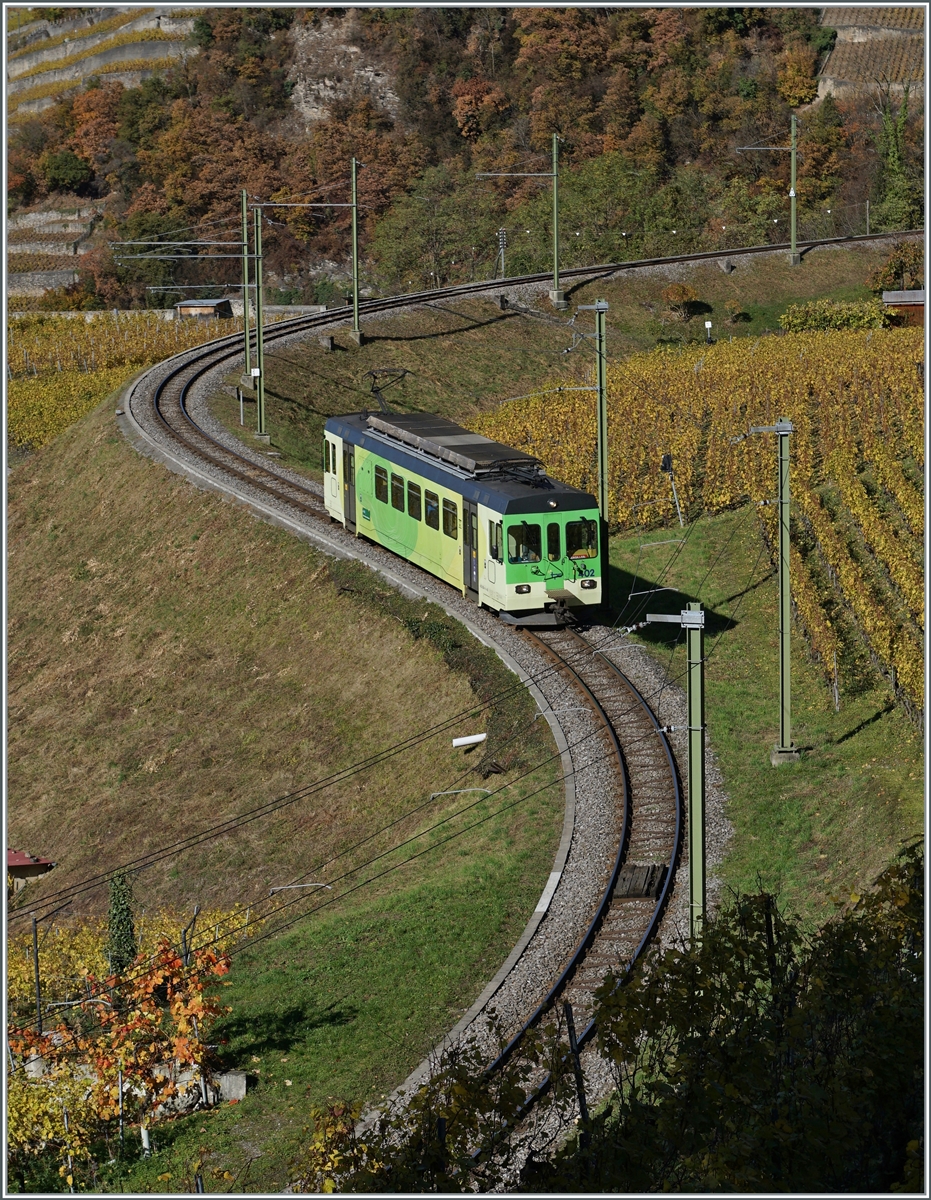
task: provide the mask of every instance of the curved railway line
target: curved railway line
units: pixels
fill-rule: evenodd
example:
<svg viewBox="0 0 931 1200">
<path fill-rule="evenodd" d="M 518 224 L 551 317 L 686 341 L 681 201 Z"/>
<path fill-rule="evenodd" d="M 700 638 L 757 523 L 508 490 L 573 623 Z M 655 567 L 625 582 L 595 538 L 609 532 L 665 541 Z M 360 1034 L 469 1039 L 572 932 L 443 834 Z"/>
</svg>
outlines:
<svg viewBox="0 0 931 1200">
<path fill-rule="evenodd" d="M 593 994 L 609 969 L 618 975 L 642 953 L 656 935 L 673 888 L 683 831 L 682 794 L 674 754 L 663 727 L 645 699 L 597 643 L 595 631 L 564 630 L 520 634 L 584 702 L 600 725 L 598 758 L 611 764 L 613 796 L 613 842 L 606 856 L 608 867 L 599 882 L 600 898 L 579 921 L 572 951 L 559 957 L 561 964 L 546 988 L 537 990 L 533 1011 L 511 1022 L 511 1040 L 488 1070 L 494 1070 L 514 1054 L 526 1030 L 561 998 L 571 1002 L 580 1019 L 579 1045 L 591 1040 L 595 1030 L 592 1020 Z M 222 338 L 151 369 L 127 388 L 124 396 L 135 425 L 151 441 L 183 451 L 180 461 L 195 459 L 223 477 L 226 488 L 248 502 L 258 493 L 276 508 L 330 526 L 319 486 L 261 460 L 261 452 L 242 446 L 242 452 L 212 434 L 190 413 L 193 388 L 211 371 L 232 366 L 242 355 L 242 335 Z M 548 273 L 363 302 L 359 313 L 371 315 L 438 299 L 490 293 L 548 281 Z M 631 269 L 778 251 L 786 247 L 766 246 L 564 270 L 564 279 L 598 279 Z M 348 308 L 282 322 L 265 329 L 266 345 L 346 321 Z M 800 244 L 802 252 L 816 245 L 875 240 L 887 234 Z M 559 895 L 558 875 L 544 896 Z"/>
</svg>

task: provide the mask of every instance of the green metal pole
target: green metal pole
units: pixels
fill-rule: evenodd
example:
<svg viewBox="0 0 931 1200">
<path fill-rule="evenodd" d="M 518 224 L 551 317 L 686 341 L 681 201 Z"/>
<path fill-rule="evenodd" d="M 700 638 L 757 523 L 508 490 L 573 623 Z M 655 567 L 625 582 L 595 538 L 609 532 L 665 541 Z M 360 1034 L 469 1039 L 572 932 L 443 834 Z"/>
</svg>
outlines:
<svg viewBox="0 0 931 1200">
<path fill-rule="evenodd" d="M 791 118 L 791 136 L 790 151 L 791 173 L 790 196 L 790 265 L 799 265 L 800 257 L 797 252 L 797 207 L 796 186 L 797 174 L 796 170 L 797 160 L 797 117 L 793 114 Z"/>
<path fill-rule="evenodd" d="M 559 213 L 558 190 L 558 135 L 553 132 L 552 140 L 553 205 L 553 292 L 558 292 L 560 288 L 559 279 Z"/>
<path fill-rule="evenodd" d="M 358 221 L 357 186 L 357 161 L 354 156 L 351 161 L 352 251 L 353 322 L 352 331 L 356 335 L 360 334 L 359 317 Z"/>
<path fill-rule="evenodd" d="M 690 602 L 682 617 L 687 633 L 688 785 L 688 825 L 690 938 L 694 941 L 700 937 L 706 901 L 705 870 L 705 769 L 704 748 L 705 726 L 703 665 L 704 616 L 699 602 Z"/>
<path fill-rule="evenodd" d="M 605 314 L 610 306 L 603 300 L 597 300 L 595 306 L 596 333 L 595 340 L 596 363 L 597 413 L 598 502 L 602 518 L 607 523 L 609 490 L 608 483 L 608 445 L 607 422 L 606 380 L 605 325 Z"/>
<path fill-rule="evenodd" d="M 602 604 L 607 610 L 610 606 L 609 569 L 609 467 L 606 376 L 606 313 L 610 307 L 605 300 L 597 300 L 595 306 L 596 336 L 597 438 L 598 478 L 598 499 L 601 518 L 601 552 Z"/>
<path fill-rule="evenodd" d="M 790 422 L 780 419 L 776 426 L 778 441 L 778 504 L 779 526 L 779 594 L 780 644 L 780 732 L 777 753 L 782 756 L 795 754 L 792 742 L 791 715 L 790 644 L 791 611 L 790 604 L 790 458 L 789 437 L 793 427 Z"/>
<path fill-rule="evenodd" d="M 246 189 L 242 189 L 241 200 L 242 247 L 243 251 L 242 260 L 243 284 L 242 288 L 243 302 L 244 332 L 244 374 L 249 377 L 251 369 L 250 336 L 249 303 L 248 233 L 248 224 L 247 207 L 248 197 Z"/>
<path fill-rule="evenodd" d="M 257 400 L 257 435 L 266 436 L 265 417 L 264 363 L 263 328 L 263 299 L 262 256 L 261 209 L 257 208 L 254 211 L 254 239 L 256 259 L 255 276 L 256 306 L 256 355 L 258 372 L 256 392 Z"/>
</svg>

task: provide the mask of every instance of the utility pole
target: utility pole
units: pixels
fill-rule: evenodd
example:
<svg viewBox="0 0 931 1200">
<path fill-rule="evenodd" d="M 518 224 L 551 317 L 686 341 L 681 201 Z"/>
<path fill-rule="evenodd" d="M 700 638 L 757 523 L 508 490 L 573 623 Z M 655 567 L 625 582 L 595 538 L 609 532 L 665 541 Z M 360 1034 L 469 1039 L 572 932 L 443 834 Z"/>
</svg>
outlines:
<svg viewBox="0 0 931 1200">
<path fill-rule="evenodd" d="M 263 339 L 263 298 L 262 227 L 262 211 L 260 207 L 256 207 L 253 212 L 254 221 L 256 313 L 256 366 L 253 370 L 257 404 L 257 420 L 256 437 L 266 441 L 270 439 L 265 426 L 264 350 Z"/>
<path fill-rule="evenodd" d="M 749 433 L 777 433 L 778 440 L 778 536 L 780 679 L 780 727 L 778 744 L 771 751 L 771 763 L 775 766 L 798 761 L 799 753 L 792 742 L 791 715 L 790 635 L 791 628 L 790 553 L 790 457 L 789 437 L 793 430 L 792 422 L 781 417 L 774 426 L 752 426 Z"/>
<path fill-rule="evenodd" d="M 241 194 L 242 257 L 242 271 L 243 281 L 242 285 L 244 332 L 244 378 L 242 382 L 251 389 L 252 384 L 251 375 L 251 367 L 249 301 L 248 236 L 248 194 L 246 189 L 242 189 Z"/>
<path fill-rule="evenodd" d="M 558 257 L 559 251 L 558 220 L 558 136 L 555 132 L 552 136 L 552 171 L 548 173 L 493 173 L 481 172 L 476 174 L 475 178 L 521 177 L 532 178 L 552 178 L 553 184 L 553 274 L 554 287 L 549 293 L 549 299 L 555 309 L 563 310 L 569 307 L 564 294 L 559 288 Z M 502 275 L 503 273 L 503 252 L 502 255 Z"/>
<path fill-rule="evenodd" d="M 694 943 L 700 938 L 706 902 L 705 859 L 705 764 L 704 749 L 705 727 L 704 692 L 704 613 L 699 602 L 692 602 L 679 614 L 646 614 L 647 623 L 678 623 L 687 633 L 687 702 L 688 722 L 687 731 L 689 892 L 690 936 Z"/>
<path fill-rule="evenodd" d="M 353 321 L 351 333 L 351 337 L 358 345 L 362 346 L 362 336 L 359 323 L 359 265 L 358 240 L 357 165 L 357 161 L 354 156 L 351 160 L 351 211 L 352 233 L 352 277 L 353 299 Z"/>
<path fill-rule="evenodd" d="M 553 289 L 548 296 L 555 309 L 565 309 L 567 305 L 564 294 L 560 288 L 559 277 L 559 230 L 558 165 L 558 135 L 554 132 L 552 136 L 552 167 L 553 189 Z"/>
<path fill-rule="evenodd" d="M 609 547 L 608 530 L 609 508 L 609 467 L 606 380 L 606 320 L 605 315 L 609 308 L 608 302 L 598 299 L 595 304 L 579 306 L 578 311 L 594 311 L 596 327 L 595 337 L 597 416 L 596 426 L 598 477 L 597 499 L 601 518 L 600 544 L 602 577 L 602 604 L 606 607 L 610 605 L 609 590 Z"/>
<path fill-rule="evenodd" d="M 796 210 L 797 154 L 797 119 L 794 113 L 791 117 L 791 131 L 790 146 L 786 147 L 766 146 L 753 146 L 735 147 L 736 152 L 741 153 L 745 151 L 777 151 L 790 153 L 790 246 L 789 261 L 790 265 L 799 265 L 801 260 L 800 255 L 797 250 L 797 214 Z"/>
<path fill-rule="evenodd" d="M 796 196 L 796 184 L 797 174 L 796 170 L 797 156 L 797 119 L 794 113 L 791 117 L 790 170 L 790 255 L 789 259 L 790 265 L 799 265 L 800 257 L 797 251 Z"/>
</svg>

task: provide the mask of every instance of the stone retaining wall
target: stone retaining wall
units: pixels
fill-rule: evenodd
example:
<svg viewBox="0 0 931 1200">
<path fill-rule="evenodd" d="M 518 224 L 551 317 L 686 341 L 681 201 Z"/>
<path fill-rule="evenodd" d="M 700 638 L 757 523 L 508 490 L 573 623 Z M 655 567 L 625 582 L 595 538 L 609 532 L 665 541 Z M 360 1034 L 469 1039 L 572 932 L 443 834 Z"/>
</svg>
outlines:
<svg viewBox="0 0 931 1200">
<path fill-rule="evenodd" d="M 11 96 L 36 86 L 54 83 L 81 85 L 85 80 L 105 67 L 115 63 L 168 57 L 177 58 L 188 57 L 197 52 L 196 48 L 179 41 L 158 40 L 154 41 L 134 42 L 114 47 L 98 54 L 92 54 L 67 67 L 45 71 L 37 75 L 26 78 L 13 79 L 8 83 L 7 94 Z"/>
<path fill-rule="evenodd" d="M 119 34 L 142 32 L 146 30 L 157 29 L 174 37 L 185 38 L 193 31 L 194 19 L 171 19 L 151 10 L 117 28 L 96 32 L 92 28 L 87 34 L 50 47 L 40 47 L 29 53 L 7 60 L 7 80 L 13 80 L 44 63 L 52 64 L 71 55 L 88 51 Z M 83 64 L 75 63 L 74 68 L 80 70 Z M 108 15 L 114 16 L 112 9 Z"/>
</svg>

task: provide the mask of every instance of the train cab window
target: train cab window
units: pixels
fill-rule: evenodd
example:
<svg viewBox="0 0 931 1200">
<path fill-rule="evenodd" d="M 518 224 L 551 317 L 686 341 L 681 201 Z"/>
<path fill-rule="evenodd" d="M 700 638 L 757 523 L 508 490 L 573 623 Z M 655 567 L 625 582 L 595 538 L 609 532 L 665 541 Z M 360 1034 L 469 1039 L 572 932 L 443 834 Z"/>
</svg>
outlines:
<svg viewBox="0 0 931 1200">
<path fill-rule="evenodd" d="M 400 512 L 404 512 L 405 506 L 404 495 L 405 497 L 404 479 L 392 473 L 391 478 L 391 506 Z"/>
<path fill-rule="evenodd" d="M 560 526 L 556 523 L 550 523 L 547 527 L 547 552 L 548 560 L 552 562 L 557 561 L 561 558 L 560 541 Z"/>
<path fill-rule="evenodd" d="M 407 485 L 407 508 L 409 516 L 417 521 L 421 520 L 422 511 L 421 492 L 420 486 L 414 483 L 409 481 Z"/>
<path fill-rule="evenodd" d="M 335 443 L 331 442 L 329 443 L 330 449 L 330 459 L 331 463 L 330 468 L 331 473 L 336 474 L 337 472 L 337 462 L 336 447 Z"/>
<path fill-rule="evenodd" d="M 503 553 L 502 546 L 503 542 L 502 529 L 502 523 L 489 520 L 489 553 L 491 558 L 499 563 L 503 562 Z"/>
<path fill-rule="evenodd" d="M 569 522 L 566 527 L 566 554 L 572 559 L 581 559 L 598 557 L 598 528 L 596 520 L 582 519 L 576 521 Z"/>
<path fill-rule="evenodd" d="M 326 472 L 330 470 L 330 465 L 329 448 L 330 444 L 328 440 L 324 438 L 323 445 L 323 455 L 322 459 L 323 469 Z"/>
<path fill-rule="evenodd" d="M 530 524 L 525 521 L 520 524 L 511 526 L 508 532 L 508 557 L 510 563 L 535 563 L 541 561 L 541 527 L 536 524 Z"/>
<path fill-rule="evenodd" d="M 458 538 L 458 509 L 454 502 L 444 499 L 443 502 L 443 531 L 446 536 L 454 539 Z"/>
<path fill-rule="evenodd" d="M 438 495 L 426 489 L 424 493 L 425 509 L 425 522 L 428 527 L 439 530 L 439 499 Z"/>
<path fill-rule="evenodd" d="M 375 470 L 375 498 L 383 503 L 388 503 L 388 478 L 386 469 L 376 465 Z"/>
</svg>

